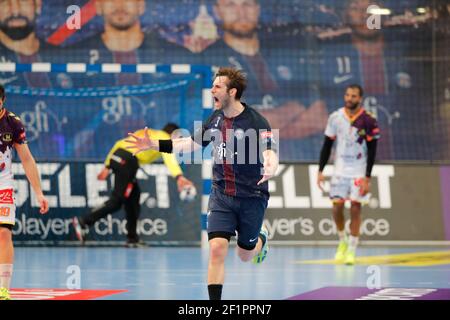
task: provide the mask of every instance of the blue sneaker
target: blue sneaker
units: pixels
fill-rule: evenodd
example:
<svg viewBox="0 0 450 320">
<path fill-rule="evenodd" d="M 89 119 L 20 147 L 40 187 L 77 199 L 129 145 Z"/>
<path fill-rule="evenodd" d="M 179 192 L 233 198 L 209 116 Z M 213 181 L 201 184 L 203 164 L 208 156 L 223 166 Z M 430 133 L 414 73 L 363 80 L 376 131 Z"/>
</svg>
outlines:
<svg viewBox="0 0 450 320">
<path fill-rule="evenodd" d="M 253 260 L 252 260 L 254 264 L 258 264 L 262 263 L 265 259 L 267 255 L 269 249 L 268 242 L 268 230 L 263 226 L 261 229 L 260 234 L 259 234 L 264 240 L 264 244 L 262 248 L 261 249 L 260 253 L 259 253 L 253 257 Z"/>
</svg>

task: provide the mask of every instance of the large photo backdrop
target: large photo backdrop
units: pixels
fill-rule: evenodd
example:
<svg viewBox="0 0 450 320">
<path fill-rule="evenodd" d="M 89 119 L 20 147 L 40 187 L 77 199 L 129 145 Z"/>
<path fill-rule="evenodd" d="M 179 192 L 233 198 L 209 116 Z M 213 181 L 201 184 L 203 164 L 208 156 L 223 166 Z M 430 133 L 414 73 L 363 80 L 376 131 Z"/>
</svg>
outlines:
<svg viewBox="0 0 450 320">
<path fill-rule="evenodd" d="M 33 63 L 37 62 L 135 65 L 140 64 L 178 64 L 233 65 L 245 70 L 249 78 L 249 86 L 245 101 L 262 112 L 269 120 L 273 128 L 281 129 L 281 160 L 286 161 L 317 161 L 328 114 L 341 107 L 344 87 L 352 83 L 360 83 L 365 89 L 364 106 L 378 117 L 382 133 L 378 160 L 445 161 L 449 159 L 449 54 L 449 6 L 447 1 L 295 0 L 291 1 L 259 0 L 234 1 L 230 0 L 140 0 L 118 1 L 105 0 L 89 1 L 23 0 L 20 5 L 30 9 L 15 17 L 28 23 L 20 32 L 13 32 L 7 27 L 16 14 L 8 9 L 8 1 L 0 2 L 0 62 Z M 0 81 L 8 90 L 7 106 L 26 122 L 32 153 L 40 160 L 101 160 L 117 138 L 146 125 L 161 129 L 167 121 L 176 122 L 192 131 L 193 121 L 202 119 L 201 92 L 194 76 L 186 77 L 170 76 L 166 73 L 149 75 L 134 73 L 117 74 L 89 71 L 83 72 L 0 72 Z M 366 11 L 372 4 L 384 9 L 381 16 Z M 71 98 L 77 90 L 89 93 L 78 99 Z M 32 88 L 46 89 L 32 94 L 27 90 Z M 67 11 L 73 4 L 81 11 Z M 32 41 L 23 42 L 31 33 Z"/>
</svg>

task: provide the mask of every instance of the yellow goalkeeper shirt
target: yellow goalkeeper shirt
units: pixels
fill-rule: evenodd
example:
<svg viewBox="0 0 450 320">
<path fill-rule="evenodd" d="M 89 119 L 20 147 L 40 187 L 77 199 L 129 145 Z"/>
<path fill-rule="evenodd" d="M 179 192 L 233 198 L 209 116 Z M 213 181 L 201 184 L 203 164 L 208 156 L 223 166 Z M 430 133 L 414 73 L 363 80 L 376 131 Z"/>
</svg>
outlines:
<svg viewBox="0 0 450 320">
<path fill-rule="evenodd" d="M 182 174 L 182 171 L 174 154 L 164 153 L 154 150 L 147 150 L 137 154 L 136 157 L 140 166 L 152 163 L 162 157 L 165 164 L 169 170 L 172 176 L 175 177 Z M 108 154 L 106 158 L 104 163 L 106 167 L 109 167 L 111 157 L 117 149 L 123 149 L 128 151 L 132 153 L 134 149 L 127 149 L 126 147 L 131 145 L 124 140 L 133 139 L 128 137 L 117 141 L 113 147 Z M 148 133 L 152 139 L 161 140 L 166 140 L 170 139 L 170 135 L 164 131 L 158 130 L 148 129 Z M 144 137 L 144 128 L 133 133 L 140 137 Z"/>
</svg>

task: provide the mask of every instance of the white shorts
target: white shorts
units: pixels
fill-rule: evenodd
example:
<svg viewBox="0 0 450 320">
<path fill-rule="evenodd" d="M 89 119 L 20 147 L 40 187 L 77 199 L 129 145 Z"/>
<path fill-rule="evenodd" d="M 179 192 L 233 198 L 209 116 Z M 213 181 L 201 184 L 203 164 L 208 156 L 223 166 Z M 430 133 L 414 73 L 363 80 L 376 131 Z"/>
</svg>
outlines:
<svg viewBox="0 0 450 320">
<path fill-rule="evenodd" d="M 0 224 L 6 224 L 14 226 L 15 222 L 15 215 L 16 207 L 14 202 L 13 189 L 2 189 L 4 190 L 0 190 Z"/>
<path fill-rule="evenodd" d="M 333 202 L 341 202 L 347 200 L 358 202 L 362 204 L 367 204 L 370 196 L 369 193 L 364 196 L 360 196 L 360 188 L 361 180 L 364 179 L 363 177 L 355 178 L 342 177 L 338 176 L 333 176 L 331 180 L 330 193 L 330 197 Z"/>
</svg>

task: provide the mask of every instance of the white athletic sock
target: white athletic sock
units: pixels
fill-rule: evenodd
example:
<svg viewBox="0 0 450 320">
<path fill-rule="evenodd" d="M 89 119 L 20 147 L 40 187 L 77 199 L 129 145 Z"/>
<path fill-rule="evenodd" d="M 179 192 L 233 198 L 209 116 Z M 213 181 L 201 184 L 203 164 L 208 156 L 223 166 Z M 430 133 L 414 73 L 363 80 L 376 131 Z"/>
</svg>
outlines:
<svg viewBox="0 0 450 320">
<path fill-rule="evenodd" d="M 345 230 L 341 230 L 343 231 L 338 231 L 339 241 L 341 242 L 345 241 L 346 243 L 347 239 L 347 238 Z"/>
<path fill-rule="evenodd" d="M 13 264 L 0 264 L 0 288 L 5 288 L 9 290 L 13 271 Z"/>
<path fill-rule="evenodd" d="M 351 251 L 355 251 L 357 247 L 359 239 L 359 237 L 357 237 L 350 235 L 349 238 L 349 245 L 348 250 Z"/>
</svg>

